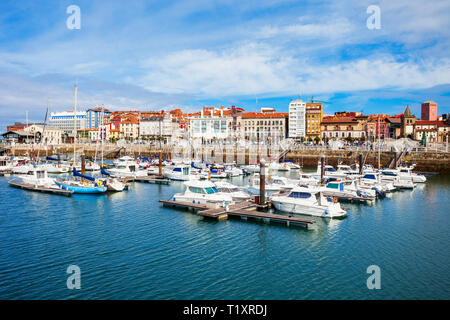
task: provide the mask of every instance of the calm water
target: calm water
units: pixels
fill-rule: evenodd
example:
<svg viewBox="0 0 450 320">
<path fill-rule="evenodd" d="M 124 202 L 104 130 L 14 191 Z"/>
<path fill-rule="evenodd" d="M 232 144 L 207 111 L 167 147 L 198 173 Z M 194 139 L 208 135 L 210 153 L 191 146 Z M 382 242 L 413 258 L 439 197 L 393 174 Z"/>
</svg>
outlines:
<svg viewBox="0 0 450 320">
<path fill-rule="evenodd" d="M 0 299 L 294 299 L 450 299 L 450 209 L 450 176 L 434 176 L 428 183 L 413 191 L 402 191 L 371 206 L 343 205 L 349 209 L 349 217 L 339 221 L 319 220 L 315 231 L 234 219 L 220 222 L 206 221 L 192 213 L 160 207 L 158 200 L 168 198 L 184 189 L 181 183 L 164 186 L 136 183 L 126 192 L 103 196 L 75 195 L 71 198 L 23 191 L 9 187 L 6 178 L 0 178 Z M 81 290 L 69 290 L 66 286 L 66 269 L 71 263 L 81 267 Z M 367 290 L 367 267 L 374 264 L 381 268 L 381 290 Z"/>
</svg>

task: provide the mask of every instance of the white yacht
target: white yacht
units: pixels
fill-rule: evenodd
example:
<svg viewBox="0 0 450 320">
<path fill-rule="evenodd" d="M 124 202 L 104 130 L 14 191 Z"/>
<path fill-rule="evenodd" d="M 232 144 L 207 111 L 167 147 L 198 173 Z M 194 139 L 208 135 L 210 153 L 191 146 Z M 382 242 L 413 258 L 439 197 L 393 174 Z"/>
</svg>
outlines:
<svg viewBox="0 0 450 320">
<path fill-rule="evenodd" d="M 243 201 L 251 199 L 251 195 L 240 188 L 239 187 L 227 182 L 223 181 L 219 181 L 214 183 L 217 189 L 221 192 L 230 195 L 234 201 L 239 202 L 239 201 Z"/>
<path fill-rule="evenodd" d="M 427 179 L 426 178 L 425 176 L 420 174 L 414 173 L 412 171 L 414 167 L 401 167 L 397 168 L 400 177 L 410 177 L 414 183 L 425 183 Z"/>
<path fill-rule="evenodd" d="M 279 185 L 280 187 L 280 191 L 289 191 L 298 186 L 298 182 L 287 178 L 286 177 L 276 176 L 271 176 L 270 179 L 270 183 L 274 185 Z"/>
<path fill-rule="evenodd" d="M 243 168 L 249 172 L 250 173 L 255 173 L 260 172 L 260 166 L 257 164 L 252 164 L 248 165 L 245 165 L 241 167 Z"/>
<path fill-rule="evenodd" d="M 255 176 L 248 179 L 249 185 L 246 190 L 251 193 L 253 195 L 259 195 L 260 193 L 260 178 L 259 174 L 256 174 Z M 277 184 L 273 184 L 269 182 L 267 177 L 266 176 L 265 185 L 265 195 L 267 196 L 271 196 L 272 194 L 280 192 L 282 190 L 281 185 Z"/>
<path fill-rule="evenodd" d="M 243 171 L 242 169 L 237 167 L 233 165 L 226 165 L 225 168 L 225 173 L 226 173 L 228 177 L 235 177 L 243 175 Z"/>
<path fill-rule="evenodd" d="M 15 166 L 11 167 L 11 173 L 16 174 L 28 174 L 28 172 L 34 169 L 34 166 L 30 163 L 22 163 Z"/>
<path fill-rule="evenodd" d="M 209 167 L 202 170 L 202 174 L 204 178 L 227 178 L 227 174 L 224 167 L 219 165 L 210 165 Z"/>
<path fill-rule="evenodd" d="M 171 200 L 175 201 L 184 202 L 194 203 L 198 204 L 217 203 L 221 203 L 225 202 L 229 204 L 234 204 L 233 197 L 229 194 L 225 193 L 218 190 L 213 182 L 206 180 L 201 181 L 186 181 L 185 183 L 186 189 L 184 193 L 178 193 L 174 195 Z"/>
<path fill-rule="evenodd" d="M 178 181 L 186 181 L 199 180 L 199 179 L 201 175 L 197 174 L 194 174 L 193 170 L 192 169 L 189 165 L 178 165 L 171 168 L 169 168 L 165 169 L 165 175 L 168 179 Z"/>
<path fill-rule="evenodd" d="M 365 186 L 374 188 L 378 189 L 383 192 L 388 193 L 396 190 L 396 189 L 392 183 L 393 182 L 387 182 L 389 181 L 382 182 L 380 178 L 380 174 L 377 172 L 370 172 L 372 173 L 367 173 L 363 175 L 360 179 L 360 184 Z"/>
<path fill-rule="evenodd" d="M 398 170 L 394 169 L 386 169 L 381 171 L 381 181 L 386 182 L 390 182 L 398 189 L 414 189 L 415 185 L 411 176 L 403 176 L 399 174 Z"/>
<path fill-rule="evenodd" d="M 345 188 L 345 185 L 343 181 L 331 181 L 333 182 L 328 182 L 325 186 L 321 187 L 321 189 L 325 196 L 337 197 L 346 199 L 347 198 L 351 199 L 356 198 L 362 198 L 369 202 L 374 200 L 376 196 L 372 196 L 363 190 L 351 188 Z"/>
<path fill-rule="evenodd" d="M 39 164 L 38 167 L 48 172 L 49 173 L 58 174 L 63 173 L 67 173 L 70 171 L 70 167 L 68 165 L 55 163 L 47 162 L 48 163 Z"/>
<path fill-rule="evenodd" d="M 56 184 L 54 178 L 49 178 L 47 173 L 45 170 L 38 168 L 32 168 L 32 169 L 28 171 L 26 175 L 24 175 L 20 176 L 20 180 L 24 183 L 42 187 L 59 189 L 59 188 Z"/>
<path fill-rule="evenodd" d="M 120 163 L 115 167 L 108 170 L 110 174 L 114 177 L 139 177 L 148 176 L 148 174 L 147 170 L 140 170 L 138 165 L 136 164 L 132 161 L 133 162 L 122 162 Z"/>
<path fill-rule="evenodd" d="M 286 163 L 272 162 L 268 164 L 268 170 L 273 171 L 290 171 L 291 167 Z"/>
<path fill-rule="evenodd" d="M 339 218 L 347 215 L 346 211 L 342 209 L 339 203 L 332 198 L 325 197 L 320 189 L 300 187 L 293 188 L 287 196 L 272 196 L 271 201 L 276 209 L 283 212 L 307 215 L 329 218 Z"/>
</svg>

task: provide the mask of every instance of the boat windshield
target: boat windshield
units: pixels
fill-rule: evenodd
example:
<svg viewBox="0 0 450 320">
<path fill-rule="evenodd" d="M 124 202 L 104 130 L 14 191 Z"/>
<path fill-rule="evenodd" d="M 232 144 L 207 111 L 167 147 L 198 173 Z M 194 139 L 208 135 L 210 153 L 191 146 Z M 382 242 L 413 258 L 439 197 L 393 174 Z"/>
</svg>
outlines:
<svg viewBox="0 0 450 320">
<path fill-rule="evenodd" d="M 205 188 L 207 194 L 211 194 L 219 192 L 219 190 L 215 187 L 208 187 L 210 188 Z"/>
<path fill-rule="evenodd" d="M 298 198 L 302 198 L 306 199 L 311 197 L 311 194 L 310 193 L 302 192 L 291 192 L 289 195 L 289 197 Z"/>
</svg>

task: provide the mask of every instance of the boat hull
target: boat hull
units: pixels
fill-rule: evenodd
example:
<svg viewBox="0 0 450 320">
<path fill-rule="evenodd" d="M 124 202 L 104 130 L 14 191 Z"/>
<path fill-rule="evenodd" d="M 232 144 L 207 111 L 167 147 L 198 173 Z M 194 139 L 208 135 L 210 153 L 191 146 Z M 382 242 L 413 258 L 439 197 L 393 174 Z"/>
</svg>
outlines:
<svg viewBox="0 0 450 320">
<path fill-rule="evenodd" d="M 107 191 L 107 187 L 101 186 L 103 187 L 86 187 L 76 186 L 65 184 L 58 182 L 56 182 L 56 184 L 65 190 L 72 191 L 75 193 L 84 194 L 94 194 L 103 193 Z"/>
</svg>

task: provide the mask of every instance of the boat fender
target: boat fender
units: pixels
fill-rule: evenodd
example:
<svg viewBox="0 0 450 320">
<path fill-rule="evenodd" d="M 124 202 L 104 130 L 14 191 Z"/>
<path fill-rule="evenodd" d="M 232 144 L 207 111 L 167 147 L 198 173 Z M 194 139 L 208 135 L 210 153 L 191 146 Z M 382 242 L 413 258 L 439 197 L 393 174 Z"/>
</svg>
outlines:
<svg viewBox="0 0 450 320">
<path fill-rule="evenodd" d="M 333 198 L 334 203 L 337 203 L 338 201 L 336 197 Z"/>
</svg>

